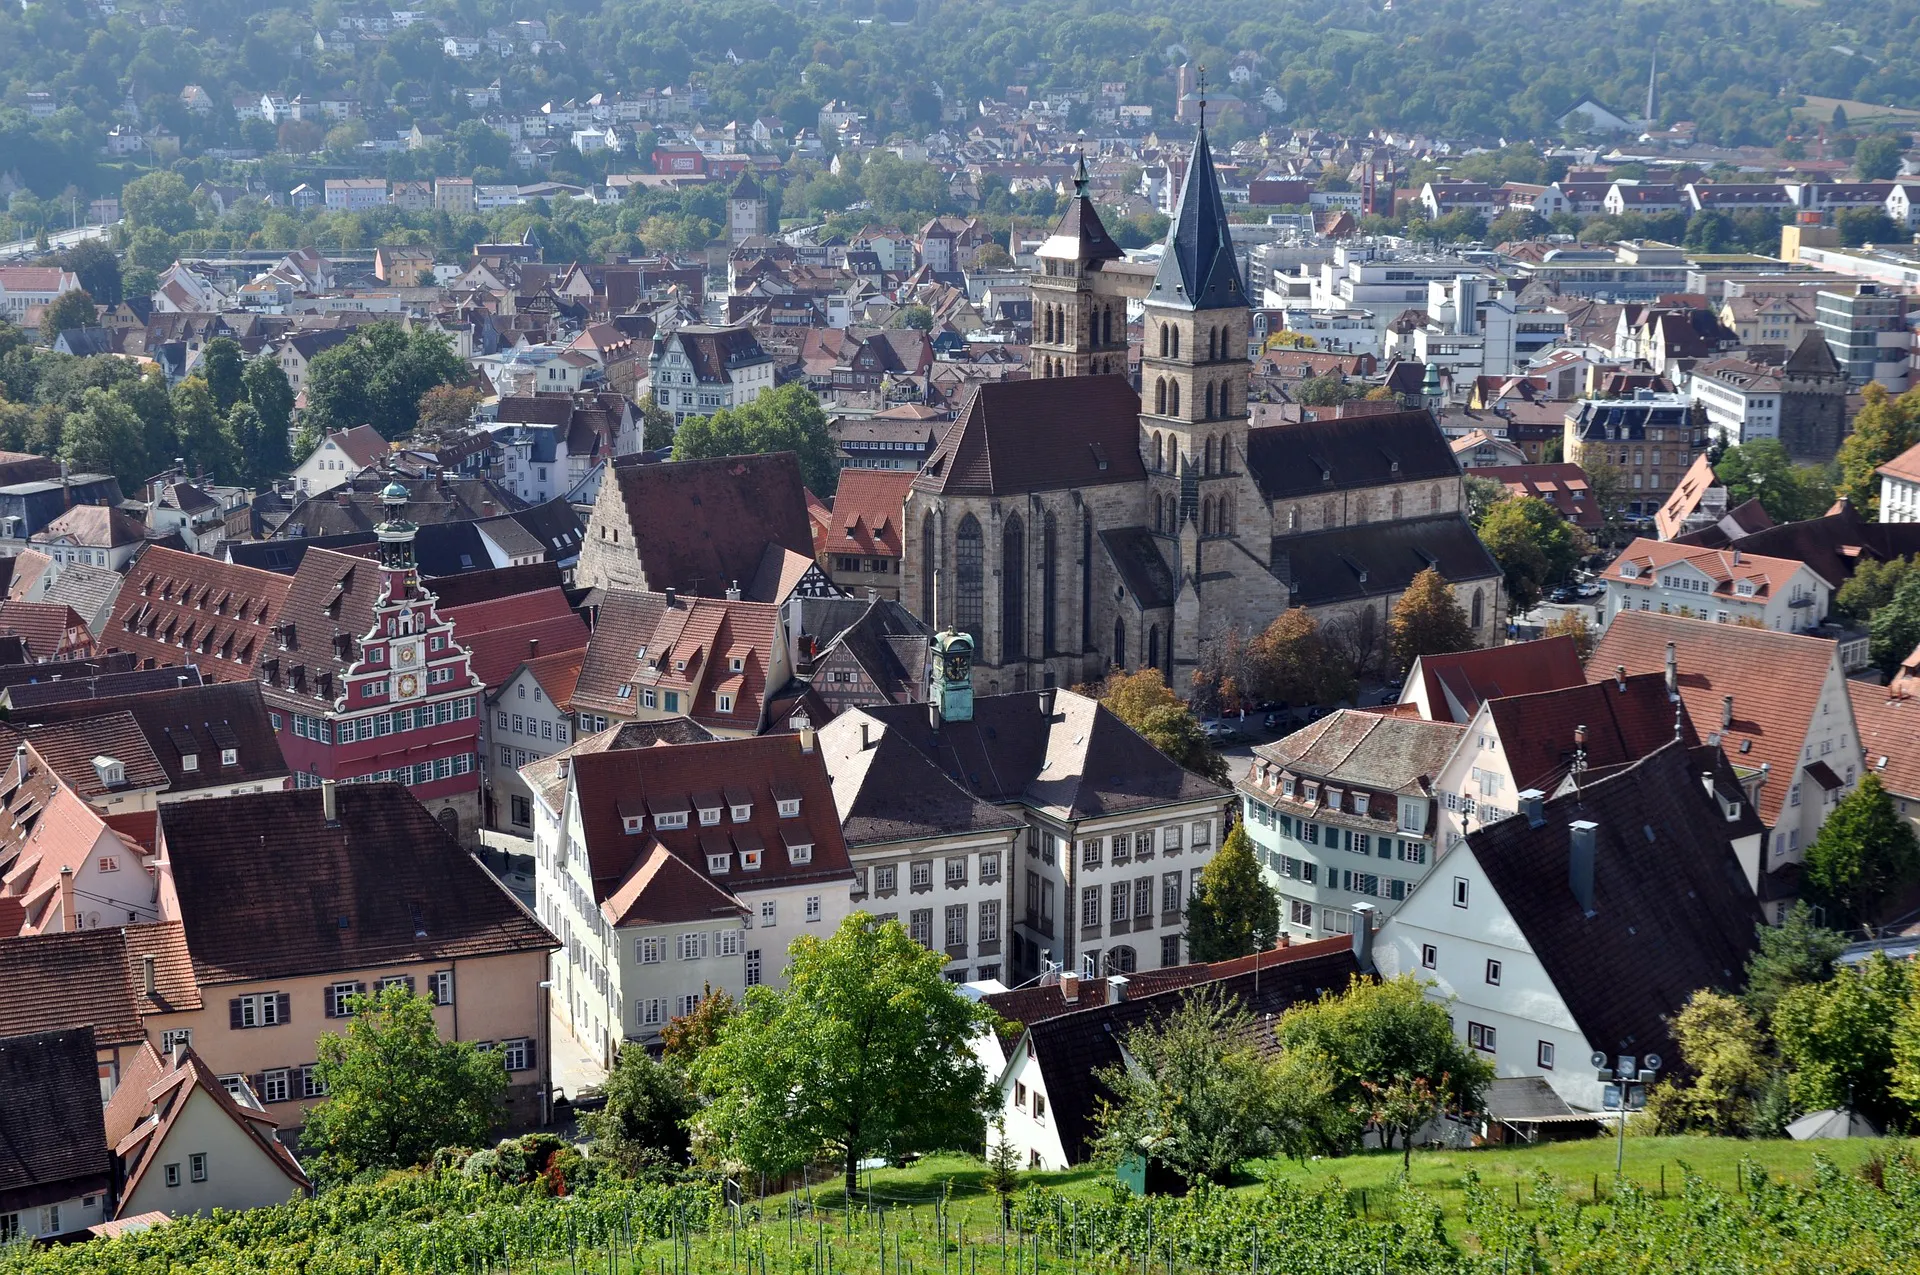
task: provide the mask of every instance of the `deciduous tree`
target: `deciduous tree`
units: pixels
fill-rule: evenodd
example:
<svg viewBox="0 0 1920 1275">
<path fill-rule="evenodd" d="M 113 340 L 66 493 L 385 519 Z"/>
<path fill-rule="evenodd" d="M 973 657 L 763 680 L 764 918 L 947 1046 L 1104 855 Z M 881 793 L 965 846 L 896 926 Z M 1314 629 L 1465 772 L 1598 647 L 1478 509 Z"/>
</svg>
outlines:
<svg viewBox="0 0 1920 1275">
<path fill-rule="evenodd" d="M 1883 1123 L 1899 1112 L 1890 1094 L 1893 1063 L 1893 1028 L 1914 993 L 1911 962 L 1892 962 L 1882 953 L 1874 953 L 1865 963 L 1840 967 L 1830 981 L 1793 987 L 1779 1000 L 1770 1023 L 1782 1058 L 1789 1068 L 1789 1090 L 1794 1105 L 1802 1111 L 1849 1106 Z"/>
<path fill-rule="evenodd" d="M 1758 950 L 1748 959 L 1744 1002 L 1762 1018 L 1770 1016 L 1781 998 L 1794 987 L 1826 981 L 1833 977 L 1837 959 L 1848 944 L 1844 934 L 1815 924 L 1812 909 L 1803 901 L 1796 901 L 1779 924 L 1758 929 Z"/>
<path fill-rule="evenodd" d="M 62 331 L 98 326 L 98 313 L 93 297 L 84 290 L 72 290 L 59 295 L 46 307 L 42 317 L 41 336 L 44 344 L 52 346 Z"/>
<path fill-rule="evenodd" d="M 1727 487 L 1729 505 L 1733 507 L 1755 498 L 1777 523 L 1800 521 L 1820 516 L 1833 503 L 1834 485 L 1816 469 L 1795 465 L 1783 445 L 1776 439 L 1761 439 L 1728 448 L 1715 467 L 1715 477 Z"/>
<path fill-rule="evenodd" d="M 715 1044 L 727 1023 L 739 1013 L 740 1003 L 723 990 L 716 990 L 708 985 L 693 1013 L 673 1018 L 662 1031 L 662 1056 L 687 1066 L 704 1051 Z"/>
<path fill-rule="evenodd" d="M 1406 670 L 1419 655 L 1448 653 L 1473 648 L 1477 639 L 1468 617 L 1458 604 L 1453 587 L 1435 568 L 1429 567 L 1417 574 L 1394 606 L 1389 626 L 1389 641 L 1392 658 L 1397 669 Z"/>
<path fill-rule="evenodd" d="M 582 1118 L 583 1129 L 594 1139 L 593 1153 L 596 1158 L 605 1157 L 630 1176 L 686 1164 L 691 1143 L 688 1125 L 699 1105 L 684 1068 L 652 1058 L 643 1047 L 629 1045 L 621 1049 L 604 1086 L 605 1107 Z"/>
<path fill-rule="evenodd" d="M 1920 572 L 1910 572 L 1893 591 L 1891 598 L 1873 612 L 1869 621 L 1869 657 L 1889 677 L 1901 667 L 1902 661 L 1920 645 Z"/>
<path fill-rule="evenodd" d="M 241 396 L 244 371 L 243 353 L 238 343 L 231 338 L 222 336 L 209 341 L 203 353 L 199 371 L 212 395 L 216 410 L 224 416 Z"/>
<path fill-rule="evenodd" d="M 74 473 L 111 473 L 120 480 L 123 490 L 132 490 L 144 475 L 143 450 L 139 423 L 133 412 L 116 395 L 95 386 L 85 391 L 81 408 L 67 417 L 61 435 L 61 453 Z"/>
<path fill-rule="evenodd" d="M 1663 1132 L 1700 1131 L 1730 1137 L 1747 1131 L 1770 1072 L 1765 1035 L 1748 1009 L 1737 998 L 1705 988 L 1694 993 L 1672 1023 L 1671 1029 L 1689 1078 L 1663 1080 L 1647 1102 Z"/>
<path fill-rule="evenodd" d="M 503 1116 L 508 1077 L 499 1055 L 479 1050 L 470 1042 L 441 1040 L 430 1001 L 395 983 L 375 995 L 350 998 L 352 1018 L 344 1034 L 324 1033 L 317 1042 L 317 1075 L 329 1098 L 309 1113 L 302 1134 L 302 1148 L 311 1148 L 321 1177 L 337 1182 L 370 1170 L 400 1168 L 425 1163 L 439 1147 L 480 1145 Z"/>
<path fill-rule="evenodd" d="M 1836 488 L 1870 521 L 1877 517 L 1880 480 L 1875 470 L 1914 445 L 1920 433 L 1920 389 L 1910 390 L 1896 398 L 1876 383 L 1869 383 L 1862 391 L 1864 402 L 1836 456 L 1841 476 Z"/>
<path fill-rule="evenodd" d="M 421 396 L 418 406 L 418 432 L 429 439 L 450 435 L 457 435 L 465 431 L 481 398 L 481 394 L 470 386 L 444 384 L 434 386 Z"/>
<path fill-rule="evenodd" d="M 1551 619 L 1544 627 L 1544 635 L 1548 637 L 1567 636 L 1574 641 L 1578 657 L 1584 663 L 1591 654 L 1595 641 L 1593 631 L 1584 614 L 1577 610 L 1568 609 Z"/>
<path fill-rule="evenodd" d="M 1920 865 L 1920 851 L 1911 825 L 1897 813 L 1876 772 L 1869 769 L 1852 792 L 1847 793 L 1830 813 L 1806 854 L 1806 883 L 1815 896 L 1826 901 L 1834 911 L 1857 922 L 1874 922 L 1884 899 L 1911 879 Z"/>
<path fill-rule="evenodd" d="M 798 455 L 804 483 L 817 495 L 830 498 L 837 484 L 837 449 L 827 430 L 826 416 L 812 390 L 798 380 L 771 392 L 764 392 L 752 402 L 737 408 L 723 409 L 711 416 L 689 418 L 679 426 L 674 436 L 674 460 L 686 460 L 790 450 Z"/>
<path fill-rule="evenodd" d="M 857 1164 L 867 1157 L 979 1146 L 991 1090 L 987 1075 L 968 1047 L 973 1036 L 996 1021 L 990 1010 L 963 997 L 940 973 L 946 958 L 916 943 L 898 923 L 855 912 L 826 940 L 806 935 L 792 944 L 785 988 L 749 988 L 742 1010 L 693 1064 L 696 1083 L 711 1101 L 697 1120 L 700 1131 L 726 1157 L 758 1170 L 778 1173 L 830 1153 L 842 1163 L 849 1197 L 855 1190 Z"/>
<path fill-rule="evenodd" d="M 1187 940 L 1190 958 L 1198 963 L 1228 960 L 1268 949 L 1277 939 L 1280 928 L 1279 897 L 1263 882 L 1244 823 L 1237 823 L 1202 872 L 1197 886 L 1186 904 Z"/>
<path fill-rule="evenodd" d="M 1335 658 L 1312 613 L 1301 607 L 1292 607 L 1278 615 L 1251 645 L 1257 694 L 1264 698 L 1282 700 L 1295 705 L 1327 704 L 1352 697 L 1357 684 L 1352 667 Z"/>
<path fill-rule="evenodd" d="M 1479 536 L 1502 569 L 1507 593 L 1516 614 L 1533 609 L 1550 583 L 1564 578 L 1581 556 L 1584 538 L 1558 511 L 1536 496 L 1517 496 L 1498 502 L 1481 518 Z"/>
<path fill-rule="evenodd" d="M 1131 674 L 1117 672 L 1108 678 L 1099 696 L 1101 703 L 1176 763 L 1217 782 L 1225 782 L 1226 766 L 1187 707 L 1166 685 L 1162 674 L 1157 669 L 1144 669 Z"/>
</svg>

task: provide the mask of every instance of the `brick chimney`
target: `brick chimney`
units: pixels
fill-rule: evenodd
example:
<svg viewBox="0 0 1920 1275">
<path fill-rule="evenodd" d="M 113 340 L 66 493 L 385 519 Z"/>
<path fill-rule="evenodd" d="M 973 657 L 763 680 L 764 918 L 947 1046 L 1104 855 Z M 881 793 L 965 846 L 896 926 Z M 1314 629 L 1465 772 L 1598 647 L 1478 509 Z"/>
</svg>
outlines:
<svg viewBox="0 0 1920 1275">
<path fill-rule="evenodd" d="M 1063 1001 L 1068 1004 L 1076 1004 L 1079 996 L 1079 976 L 1077 972 L 1072 970 L 1062 970 L 1059 977 L 1059 987 Z"/>
</svg>

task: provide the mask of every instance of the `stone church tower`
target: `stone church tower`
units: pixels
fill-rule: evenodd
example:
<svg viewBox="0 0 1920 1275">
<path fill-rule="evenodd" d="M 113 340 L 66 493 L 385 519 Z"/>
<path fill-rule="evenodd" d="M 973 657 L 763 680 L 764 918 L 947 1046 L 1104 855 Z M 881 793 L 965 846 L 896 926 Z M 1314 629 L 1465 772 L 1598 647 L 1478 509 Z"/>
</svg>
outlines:
<svg viewBox="0 0 1920 1275">
<path fill-rule="evenodd" d="M 1029 279 L 1033 305 L 1033 335 L 1030 344 L 1030 371 L 1037 378 L 1126 373 L 1128 343 L 1126 298 L 1116 285 L 1118 277 L 1102 270 L 1109 262 L 1122 261 L 1125 254 L 1105 229 L 1087 193 L 1089 175 L 1083 155 L 1077 164 L 1073 202 L 1037 253 L 1040 270 Z"/>
</svg>

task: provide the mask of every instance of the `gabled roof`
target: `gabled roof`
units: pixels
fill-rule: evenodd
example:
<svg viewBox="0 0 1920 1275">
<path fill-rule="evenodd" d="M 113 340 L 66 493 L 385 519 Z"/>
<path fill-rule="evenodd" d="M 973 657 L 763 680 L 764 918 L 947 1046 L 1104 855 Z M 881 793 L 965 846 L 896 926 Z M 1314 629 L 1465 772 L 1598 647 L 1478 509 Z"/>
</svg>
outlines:
<svg viewBox="0 0 1920 1275">
<path fill-rule="evenodd" d="M 1743 552 L 1803 562 L 1836 589 L 1850 578 L 1862 559 L 1886 560 L 1920 552 L 1920 523 L 1869 522 L 1849 501 L 1840 500 L 1823 517 L 1765 527 L 1730 538 L 1719 525 L 1677 538 L 1681 544 L 1736 548 Z"/>
<path fill-rule="evenodd" d="M 819 547 L 825 554 L 848 553 L 901 557 L 903 553 L 903 527 L 905 502 L 915 476 L 911 471 L 852 468 L 842 470 L 832 504 L 832 519 Z"/>
<path fill-rule="evenodd" d="M 454 623 L 454 640 L 468 651 L 473 674 L 489 691 L 500 689 L 526 661 L 570 652 L 583 653 L 590 637 L 587 626 L 570 604 L 562 587 L 554 586 L 525 593 L 440 609 L 441 617 Z"/>
<path fill-rule="evenodd" d="M 1055 691 L 1052 716 L 1042 715 L 1040 691 L 975 697 L 973 720 L 931 724 L 924 704 L 878 705 L 860 710 L 904 737 L 956 783 L 987 802 L 1028 804 L 1073 820 L 1186 802 L 1227 800 L 1228 790 L 1178 766 L 1095 700 L 1068 690 Z"/>
<path fill-rule="evenodd" d="M 1761 817 L 1769 827 L 1776 824 L 1794 779 L 1826 678 L 1837 662 L 1836 644 L 1825 639 L 1647 612 L 1623 611 L 1614 618 L 1588 660 L 1587 675 L 1592 682 L 1613 678 L 1619 665 L 1629 673 L 1664 672 L 1668 645 L 1675 650 L 1678 691 L 1691 719 L 1717 732 L 1721 749 L 1731 763 L 1747 771 L 1770 764 L 1772 777 L 1758 792 Z M 1724 697 L 1733 698 L 1733 722 L 1721 728 Z"/>
<path fill-rule="evenodd" d="M 6 972 L 9 995 L 0 999 L 0 1034 L 13 1035 L 56 1027 L 89 1026 L 101 1048 L 132 1044 L 144 1038 L 143 1016 L 151 1012 L 201 1007 L 178 922 L 156 924 L 0 938 L 0 969 Z M 150 1000 L 143 995 L 139 957 L 148 953 L 156 956 L 156 996 Z"/>
<path fill-rule="evenodd" d="M 924 752 L 882 722 L 857 709 L 836 716 L 819 733 L 819 741 L 833 785 L 834 800 L 850 849 L 917 839 L 968 833 L 1010 833 L 1026 825 L 1022 818 L 976 796 L 943 772 Z"/>
<path fill-rule="evenodd" d="M 1527 695 L 1581 684 L 1586 678 L 1573 639 L 1563 636 L 1445 654 L 1418 656 L 1407 680 L 1403 701 L 1408 700 L 1417 678 L 1424 691 L 1431 714 L 1437 719 L 1469 723 L 1484 701 L 1503 696 Z"/>
<path fill-rule="evenodd" d="M 1551 793 L 1578 755 L 1586 768 L 1610 767 L 1635 762 L 1678 737 L 1690 748 L 1698 744 L 1697 734 L 1682 705 L 1670 702 L 1662 673 L 1644 673 L 1531 694 L 1501 697 L 1488 702 L 1489 715 L 1504 751 L 1516 790 L 1535 789 Z"/>
<path fill-rule="evenodd" d="M 1334 786 L 1416 796 L 1433 796 L 1433 784 L 1465 730 L 1460 724 L 1346 709 L 1336 711 L 1282 739 L 1255 747 L 1255 756 L 1288 772 L 1324 780 Z M 1391 822 L 1397 815 L 1389 808 L 1370 812 Z"/>
<path fill-rule="evenodd" d="M 686 716 L 624 722 L 589 735 L 577 735 L 568 747 L 521 767 L 522 779 L 557 813 L 561 811 L 573 757 L 586 753 L 650 747 L 656 744 L 678 744 L 709 741 L 716 737 Z"/>
<path fill-rule="evenodd" d="M 914 490 L 950 495 L 999 495 L 1138 482 L 1146 477 L 1139 444 L 1139 397 L 1124 377 L 1108 375 L 983 382 L 976 385 L 912 483 Z"/>
<path fill-rule="evenodd" d="M 754 579 L 769 543 L 811 557 L 812 535 L 797 455 L 789 451 L 662 464 L 616 462 L 609 475 L 617 485 L 631 530 L 631 538 L 649 587 L 718 599 L 736 582 L 743 588 Z"/>
<path fill-rule="evenodd" d="M 128 650 L 160 667 L 196 663 L 212 681 L 252 681 L 256 657 L 272 646 L 271 634 L 292 583 L 287 577 L 155 545 L 144 550 L 127 571 L 127 581 L 115 603 L 115 615 L 100 639 L 110 647 Z"/>
<path fill-rule="evenodd" d="M 1312 607 L 1403 592 L 1417 574 L 1431 566 L 1453 585 L 1494 579 L 1501 570 L 1462 514 L 1444 514 L 1432 517 L 1355 524 L 1321 531 L 1273 538 L 1272 574 L 1290 587 L 1293 605 Z M 1465 594 L 1456 599 L 1464 608 L 1469 605 Z"/>
<path fill-rule="evenodd" d="M 1699 988 L 1740 989 L 1763 916 L 1730 841 L 1731 823 L 1719 801 L 1707 795 L 1685 744 L 1671 741 L 1645 758 L 1546 802 L 1537 828 L 1522 813 L 1472 831 L 1466 843 L 1588 1043 L 1603 1052 L 1676 1055 L 1666 1023 Z M 1581 820 L 1597 823 L 1592 913 L 1584 913 L 1569 884 L 1569 824 Z M 1443 874 L 1434 874 L 1423 887 L 1437 890 Z"/>
<path fill-rule="evenodd" d="M 104 1136 L 94 1035 L 90 1027 L 81 1027 L 0 1038 L 0 1203 L 11 1210 L 56 1203 L 78 1195 L 103 1193 L 109 1185 L 112 1166 Z"/>
<path fill-rule="evenodd" d="M 616 589 L 605 592 L 575 690 L 575 703 L 622 715 L 637 711 L 648 688 L 685 695 L 687 712 L 706 726 L 757 731 L 780 630 L 780 608 L 769 603 L 636 593 Z M 727 691 L 735 696 L 732 712 L 719 712 L 715 691 Z M 734 658 L 742 662 L 739 672 L 730 667 Z"/>
<path fill-rule="evenodd" d="M 1711 591 L 1702 596 L 1725 599 L 1750 599 L 1758 601 L 1786 596 L 1794 577 L 1807 567 L 1801 560 L 1763 556 L 1738 549 L 1710 549 L 1679 542 L 1638 538 L 1627 546 L 1603 574 L 1602 578 L 1627 590 L 1656 587 L 1662 574 L 1682 565 L 1700 573 L 1711 584 Z M 1638 574 L 1629 578 L 1623 568 L 1630 564 Z M 1742 585 L 1751 592 L 1740 593 Z"/>
<path fill-rule="evenodd" d="M 1862 747 L 1865 770 L 1879 777 L 1881 784 L 1890 794 L 1909 800 L 1920 800 L 1920 701 L 1908 695 L 1890 695 L 1887 688 L 1849 678 L 1846 685 Z"/>
<path fill-rule="evenodd" d="M 75 766 L 104 750 L 99 746 L 82 758 L 88 740 L 97 737 L 113 717 L 129 718 L 162 771 L 167 793 L 189 793 L 197 789 L 243 783 L 278 783 L 290 773 L 271 723 L 259 683 L 250 681 L 164 687 L 127 695 L 18 708 L 11 719 L 16 723 L 49 723 L 30 733 L 29 742 L 39 749 L 52 731 L 68 732 L 75 740 Z M 126 763 L 130 787 L 140 775 L 133 758 L 113 750 L 112 755 Z M 194 770 L 184 769 L 187 755 L 195 757 Z M 226 764 L 223 754 L 231 748 L 236 761 Z"/>
<path fill-rule="evenodd" d="M 165 813 L 164 838 L 188 945 L 200 984 L 349 971 L 383 965 L 551 949 L 557 940 L 398 783 L 341 785 L 336 792 L 338 822 L 325 822 L 320 790 L 281 791 L 170 804 Z M 271 944 L 260 943 L 262 932 L 275 935 Z"/>
<path fill-rule="evenodd" d="M 1427 480 L 1446 481 L 1459 477 L 1461 465 L 1430 412 L 1421 409 L 1259 427 L 1248 431 L 1247 466 L 1268 500 L 1292 499 Z"/>
<path fill-rule="evenodd" d="M 1197 132 L 1157 274 L 1147 299 L 1150 303 L 1192 310 L 1244 307 L 1248 302 L 1238 269 L 1217 174 L 1204 125 Z"/>
<path fill-rule="evenodd" d="M 738 900 L 660 842 L 654 842 L 643 856 L 636 858 L 626 877 L 601 904 L 601 914 L 614 926 L 696 923 L 741 917 L 750 911 Z"/>
<path fill-rule="evenodd" d="M 139 543 L 145 539 L 143 527 L 116 508 L 102 505 L 76 505 L 50 521 L 32 538 L 38 542 L 50 542 L 63 537 L 70 538 L 75 544 L 97 548 L 115 548 Z"/>
<path fill-rule="evenodd" d="M 76 627 L 86 628 L 86 620 L 65 603 L 13 601 L 0 601 L 0 634 L 21 636 L 26 639 L 29 650 L 36 659 L 49 659 L 72 650 L 67 639 Z M 87 642 L 91 643 L 90 629 Z"/>
</svg>

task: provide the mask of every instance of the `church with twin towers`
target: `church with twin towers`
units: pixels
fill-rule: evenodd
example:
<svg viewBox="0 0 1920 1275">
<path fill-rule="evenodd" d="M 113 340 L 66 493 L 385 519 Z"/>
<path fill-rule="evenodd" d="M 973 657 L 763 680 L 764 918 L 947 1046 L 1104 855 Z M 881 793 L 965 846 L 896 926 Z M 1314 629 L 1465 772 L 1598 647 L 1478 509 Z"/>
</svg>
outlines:
<svg viewBox="0 0 1920 1275">
<path fill-rule="evenodd" d="M 1448 580 L 1482 643 L 1492 643 L 1505 623 L 1500 571 L 1466 521 L 1463 472 L 1429 411 L 1396 410 L 1251 426 L 1249 303 L 1203 121 L 1159 261 L 1131 261 L 1107 231 L 1089 197 L 1083 160 L 1073 200 L 1035 256 L 1030 379 L 983 384 L 973 392 L 911 485 L 905 510 L 901 601 L 937 627 L 964 630 L 974 637 L 973 689 L 984 694 L 1095 681 L 1113 669 L 1159 668 L 1183 695 L 1209 646 L 1234 630 L 1251 636 L 1292 606 L 1303 607 L 1353 640 L 1384 642 L 1387 613 L 1413 577 L 1432 566 Z M 1139 322 L 1138 386 L 1129 372 L 1130 320 Z"/>
</svg>

